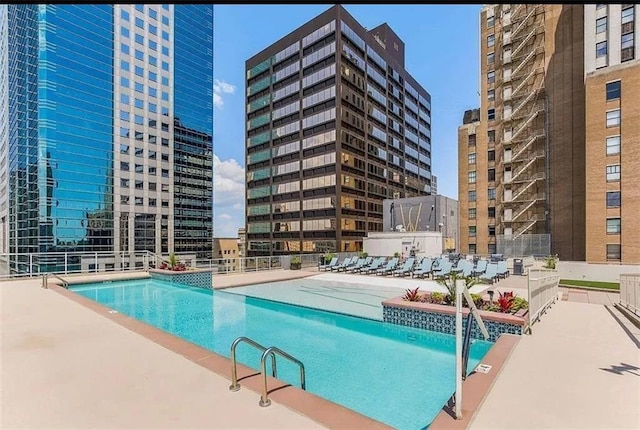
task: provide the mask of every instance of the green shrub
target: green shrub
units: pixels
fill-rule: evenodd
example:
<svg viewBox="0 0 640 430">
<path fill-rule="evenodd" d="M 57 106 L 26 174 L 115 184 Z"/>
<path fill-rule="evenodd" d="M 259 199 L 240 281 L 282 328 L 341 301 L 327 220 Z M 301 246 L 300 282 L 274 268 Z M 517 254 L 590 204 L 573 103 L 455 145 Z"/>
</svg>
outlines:
<svg viewBox="0 0 640 430">
<path fill-rule="evenodd" d="M 528 301 L 521 297 L 515 297 L 512 304 L 511 310 L 515 312 L 522 309 L 528 309 Z"/>
<path fill-rule="evenodd" d="M 437 292 L 432 292 L 429 298 L 429 302 L 435 304 L 443 304 L 444 300 L 445 300 L 445 296 L 443 293 Z"/>
<path fill-rule="evenodd" d="M 556 269 L 557 257 L 555 256 L 549 256 L 545 258 L 545 263 L 544 268 L 549 269 Z"/>
</svg>

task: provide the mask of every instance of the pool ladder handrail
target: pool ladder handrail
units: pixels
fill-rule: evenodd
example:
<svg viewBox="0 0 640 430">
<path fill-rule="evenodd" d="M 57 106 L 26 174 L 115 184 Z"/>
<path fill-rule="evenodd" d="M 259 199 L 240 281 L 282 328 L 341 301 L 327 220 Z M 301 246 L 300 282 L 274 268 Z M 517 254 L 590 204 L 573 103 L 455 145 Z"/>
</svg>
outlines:
<svg viewBox="0 0 640 430">
<path fill-rule="evenodd" d="M 234 340 L 231 346 L 231 362 L 232 366 L 231 373 L 232 383 L 229 388 L 232 391 L 237 391 L 241 388 L 238 382 L 237 371 L 236 348 L 241 343 L 245 343 L 261 351 L 262 353 L 260 364 L 260 372 L 263 379 L 261 398 L 259 402 L 259 406 L 266 407 L 272 403 L 268 398 L 266 360 L 270 355 L 272 363 L 272 376 L 277 379 L 276 354 L 295 363 L 300 367 L 301 388 L 306 391 L 306 385 L 304 364 L 301 361 L 280 349 L 273 346 L 266 348 L 258 343 L 247 337 L 241 336 Z"/>
<path fill-rule="evenodd" d="M 43 281 L 42 288 L 48 289 L 48 277 L 50 276 L 56 278 L 62 282 L 62 286 L 66 289 L 68 289 L 70 283 L 58 275 L 54 273 L 45 273 L 43 276 Z"/>
</svg>

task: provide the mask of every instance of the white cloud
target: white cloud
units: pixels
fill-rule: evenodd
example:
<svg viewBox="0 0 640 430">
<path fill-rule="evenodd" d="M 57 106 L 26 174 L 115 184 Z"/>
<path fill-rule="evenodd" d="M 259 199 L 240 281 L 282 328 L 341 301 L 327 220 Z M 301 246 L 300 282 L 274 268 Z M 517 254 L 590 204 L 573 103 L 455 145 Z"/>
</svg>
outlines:
<svg viewBox="0 0 640 430">
<path fill-rule="evenodd" d="M 235 159 L 221 160 L 215 153 L 213 157 L 214 171 L 214 237 L 237 237 L 238 228 L 244 226 L 245 218 L 244 210 L 245 188 L 245 170 Z"/>
<path fill-rule="evenodd" d="M 213 98 L 214 104 L 218 109 L 222 109 L 224 104 L 223 94 L 233 94 L 237 88 L 231 84 L 221 80 L 215 79 L 214 84 L 214 93 Z"/>
<path fill-rule="evenodd" d="M 219 157 L 215 153 L 213 157 L 214 179 L 214 197 L 216 202 L 227 204 L 236 204 L 244 202 L 245 178 L 245 171 L 243 167 L 239 165 L 235 159 L 221 161 Z"/>
</svg>

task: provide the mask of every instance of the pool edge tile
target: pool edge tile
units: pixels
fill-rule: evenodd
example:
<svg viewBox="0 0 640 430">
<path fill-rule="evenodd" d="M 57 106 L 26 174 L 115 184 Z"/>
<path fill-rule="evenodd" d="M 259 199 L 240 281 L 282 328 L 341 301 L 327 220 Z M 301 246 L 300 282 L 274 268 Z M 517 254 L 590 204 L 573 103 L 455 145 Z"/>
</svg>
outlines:
<svg viewBox="0 0 640 430">
<path fill-rule="evenodd" d="M 445 405 L 429 426 L 429 430 L 456 430 L 467 429 L 472 422 L 477 411 L 479 410 L 505 365 L 521 338 L 521 335 L 506 334 L 502 334 L 480 362 L 492 366 L 491 370 L 488 374 L 476 373 L 469 375 L 462 385 L 463 394 L 462 411 L 463 418 L 459 420 L 454 418 L 453 412 L 449 406 Z"/>
<path fill-rule="evenodd" d="M 121 313 L 110 313 L 112 309 L 65 288 L 57 285 L 49 285 L 50 289 L 79 304 L 101 315 L 127 329 L 157 344 L 226 379 L 231 380 L 230 372 L 231 364 L 230 360 L 223 356 Z M 269 398 L 281 405 L 328 428 L 339 430 L 364 429 L 393 429 L 391 427 L 357 412 L 274 378 L 268 376 Z M 256 393 L 256 407 L 258 407 L 262 384 L 259 372 L 244 365 L 238 363 L 237 368 L 240 385 Z"/>
</svg>

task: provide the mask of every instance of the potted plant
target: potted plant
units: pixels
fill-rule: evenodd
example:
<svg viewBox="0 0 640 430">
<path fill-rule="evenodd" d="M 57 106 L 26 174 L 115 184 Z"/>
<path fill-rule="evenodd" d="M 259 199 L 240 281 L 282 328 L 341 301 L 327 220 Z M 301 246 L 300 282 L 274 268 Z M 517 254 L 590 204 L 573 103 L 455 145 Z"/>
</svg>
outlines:
<svg viewBox="0 0 640 430">
<path fill-rule="evenodd" d="M 301 264 L 300 257 L 296 255 L 292 257 L 290 261 L 290 270 L 300 270 L 301 266 Z"/>
</svg>

